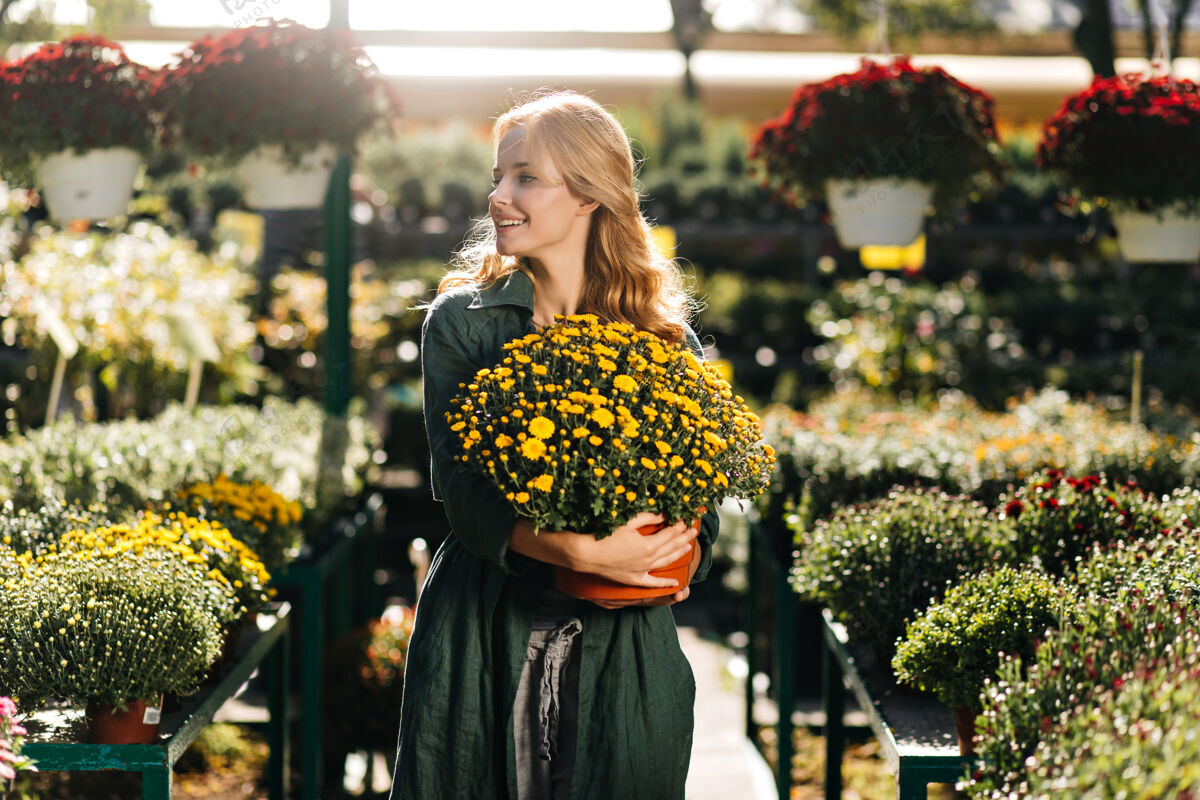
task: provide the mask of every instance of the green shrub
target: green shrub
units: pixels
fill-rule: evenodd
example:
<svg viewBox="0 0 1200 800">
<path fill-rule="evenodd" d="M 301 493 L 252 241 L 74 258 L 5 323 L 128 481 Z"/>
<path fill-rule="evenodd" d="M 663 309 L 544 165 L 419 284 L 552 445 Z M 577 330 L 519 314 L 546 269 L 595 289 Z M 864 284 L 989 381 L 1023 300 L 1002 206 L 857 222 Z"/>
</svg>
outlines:
<svg viewBox="0 0 1200 800">
<path fill-rule="evenodd" d="M 951 708 L 968 707 L 978 712 L 980 693 L 987 679 L 994 678 L 1001 653 L 1028 659 L 1047 630 L 1058 627 L 1072 598 L 1068 589 L 1038 568 L 1001 566 L 993 570 L 969 577 L 949 590 L 942 599 L 933 603 L 909 624 L 905 636 L 898 644 L 892 666 L 898 681 L 935 694 Z"/>
<path fill-rule="evenodd" d="M 1014 491 L 1000 497 L 998 508 L 1018 560 L 1036 559 L 1049 573 L 1061 574 L 1088 554 L 1094 545 L 1104 545 L 1120 538 L 1138 538 L 1155 536 L 1164 529 L 1164 521 L 1159 503 L 1141 491 L 1128 485 L 1114 483 L 1103 475 L 1072 478 L 1053 470 L 1027 481 Z"/>
<path fill-rule="evenodd" d="M 881 661 L 891 661 L 896 640 L 905 632 L 905 621 L 943 595 L 949 586 L 990 563 L 996 550 L 990 538 L 986 507 L 967 498 L 937 491 L 897 488 L 880 500 L 840 511 L 808 529 L 796 529 L 800 550 L 791 576 L 795 591 L 830 608 L 846 626 L 851 635 L 871 643 Z"/>
<path fill-rule="evenodd" d="M 1063 727 L 1039 744 L 1028 766 L 1028 785 L 1023 796 L 1035 800 L 1056 800 L 1067 797 L 1082 800 L 1152 800 L 1200 797 L 1200 736 L 1196 736 L 1196 721 L 1200 714 L 1200 687 L 1195 680 L 1200 673 L 1200 634 L 1194 627 L 1178 635 L 1162 658 L 1152 657 L 1079 706 Z"/>
</svg>

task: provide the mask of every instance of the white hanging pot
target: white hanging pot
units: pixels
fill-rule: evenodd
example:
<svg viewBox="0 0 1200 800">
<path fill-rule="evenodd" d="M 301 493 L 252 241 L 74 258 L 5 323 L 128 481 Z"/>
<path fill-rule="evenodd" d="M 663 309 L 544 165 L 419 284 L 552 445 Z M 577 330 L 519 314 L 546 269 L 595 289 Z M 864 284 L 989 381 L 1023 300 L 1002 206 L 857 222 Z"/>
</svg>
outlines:
<svg viewBox="0 0 1200 800">
<path fill-rule="evenodd" d="M 1158 213 L 1114 209 L 1111 214 L 1113 223 L 1117 230 L 1119 247 L 1126 260 L 1137 263 L 1166 262 L 1195 262 L 1200 259 L 1200 216 L 1195 212 L 1185 212 L 1175 208 L 1167 208 Z"/>
<path fill-rule="evenodd" d="M 264 145 L 249 154 L 237 165 L 236 171 L 247 205 L 256 209 L 293 209 L 322 207 L 336 155 L 336 149 L 330 143 L 322 143 L 302 157 L 299 166 L 284 161 L 282 148 L 277 145 Z"/>
<path fill-rule="evenodd" d="M 142 158 L 137 152 L 128 148 L 105 148 L 89 150 L 80 155 L 68 149 L 44 158 L 34 167 L 45 203 L 50 214 L 59 220 L 88 219 L 104 219 L 124 215 L 132 197 L 134 181 Z"/>
<path fill-rule="evenodd" d="M 843 248 L 854 249 L 869 245 L 904 246 L 911 244 L 921 234 L 926 209 L 932 198 L 933 186 L 909 179 L 886 178 L 882 179 L 854 180 L 831 179 L 826 182 L 827 199 L 838 240 Z"/>
</svg>

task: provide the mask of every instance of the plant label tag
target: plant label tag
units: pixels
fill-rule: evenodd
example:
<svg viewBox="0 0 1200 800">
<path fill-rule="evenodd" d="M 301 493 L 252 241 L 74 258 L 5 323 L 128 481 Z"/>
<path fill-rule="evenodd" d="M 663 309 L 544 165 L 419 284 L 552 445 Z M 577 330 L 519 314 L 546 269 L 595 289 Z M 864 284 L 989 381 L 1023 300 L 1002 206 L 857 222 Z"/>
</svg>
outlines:
<svg viewBox="0 0 1200 800">
<path fill-rule="evenodd" d="M 161 709 L 154 707 L 146 707 L 143 716 L 143 724 L 148 725 L 155 725 L 160 723 L 161 719 Z"/>
<path fill-rule="evenodd" d="M 220 358 L 220 351 L 209 329 L 197 315 L 194 308 L 183 305 L 176 305 L 167 313 L 166 318 L 174 339 L 179 347 L 183 349 L 193 358 L 209 362 L 217 362 Z"/>
<path fill-rule="evenodd" d="M 34 298 L 33 305 L 38 324 L 45 329 L 64 358 L 69 360 L 77 353 L 79 346 L 77 341 L 64 321 L 54 308 L 43 298 L 43 297 L 39 296 Z"/>
</svg>

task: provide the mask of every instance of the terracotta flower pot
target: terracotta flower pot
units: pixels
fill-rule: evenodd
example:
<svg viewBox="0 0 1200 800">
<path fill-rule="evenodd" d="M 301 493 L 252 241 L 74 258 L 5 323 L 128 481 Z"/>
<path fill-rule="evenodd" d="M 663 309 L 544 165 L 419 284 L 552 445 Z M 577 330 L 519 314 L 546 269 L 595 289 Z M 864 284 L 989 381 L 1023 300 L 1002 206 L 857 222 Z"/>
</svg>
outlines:
<svg viewBox="0 0 1200 800">
<path fill-rule="evenodd" d="M 960 707 L 955 710 L 955 723 L 956 733 L 960 754 L 964 756 L 973 756 L 975 752 L 973 740 L 975 729 L 976 714 L 974 710 L 968 707 Z"/>
<path fill-rule="evenodd" d="M 651 572 L 653 576 L 676 579 L 678 583 L 676 587 L 648 588 L 618 583 L 590 573 L 581 572 L 557 566 L 554 571 L 554 587 L 560 591 L 583 599 L 626 600 L 650 598 L 672 595 L 688 584 L 690 566 L 696 547 L 694 540 L 691 547 L 685 556 L 663 568 Z M 645 536 L 656 533 L 669 525 L 651 525 L 638 528 L 638 532 Z M 699 523 L 694 519 L 693 526 Z"/>
<path fill-rule="evenodd" d="M 150 706 L 143 700 L 127 701 L 125 712 L 111 705 L 89 702 L 86 712 L 90 742 L 109 744 L 150 744 L 157 741 L 159 734 L 162 701 L 160 696 L 156 705 Z"/>
</svg>

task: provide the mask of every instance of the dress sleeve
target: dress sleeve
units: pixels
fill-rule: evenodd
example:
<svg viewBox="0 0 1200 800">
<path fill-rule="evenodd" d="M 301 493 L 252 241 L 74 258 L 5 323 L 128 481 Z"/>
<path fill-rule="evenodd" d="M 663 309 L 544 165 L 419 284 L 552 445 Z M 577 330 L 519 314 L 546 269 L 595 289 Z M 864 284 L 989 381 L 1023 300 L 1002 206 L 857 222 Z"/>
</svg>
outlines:
<svg viewBox="0 0 1200 800">
<path fill-rule="evenodd" d="M 430 308 L 422 328 L 421 353 L 424 390 L 424 413 L 431 454 L 432 483 L 434 498 L 443 502 L 452 533 L 471 554 L 496 564 L 507 572 L 524 573 L 534 562 L 518 553 L 509 553 L 508 545 L 516 517 L 514 510 L 487 480 L 460 470 L 456 456 L 459 452 L 458 438 L 450 429 L 445 414 L 451 407 L 450 401 L 460 389 L 459 384 L 467 382 L 478 370 L 493 364 L 482 362 L 486 357 L 470 335 L 461 313 L 449 305 L 435 302 Z"/>
<path fill-rule="evenodd" d="M 719 531 L 719 516 L 716 509 L 711 509 L 701 517 L 700 533 L 697 539 L 701 550 L 701 556 L 700 563 L 691 582 L 696 583 L 705 579 L 711 567 L 712 559 L 712 548 Z M 685 325 L 685 343 L 694 354 L 700 359 L 704 358 L 703 348 L 697 336 L 690 326 Z"/>
</svg>

